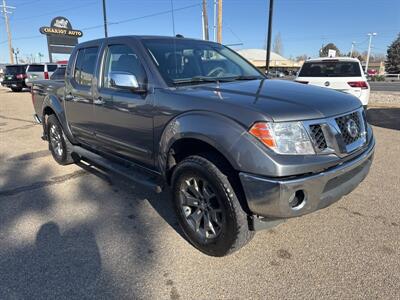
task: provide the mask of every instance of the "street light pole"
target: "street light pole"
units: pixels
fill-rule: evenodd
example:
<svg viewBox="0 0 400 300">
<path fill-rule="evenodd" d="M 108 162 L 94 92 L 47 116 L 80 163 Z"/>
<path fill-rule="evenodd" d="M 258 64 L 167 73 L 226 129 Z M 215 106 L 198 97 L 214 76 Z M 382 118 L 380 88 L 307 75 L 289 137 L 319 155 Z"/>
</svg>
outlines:
<svg viewBox="0 0 400 300">
<path fill-rule="evenodd" d="M 103 6 L 103 11 L 104 27 L 105 37 L 107 38 L 108 36 L 107 21 L 106 9 L 106 5 L 105 1 L 107 0 L 103 0 L 102 2 Z"/>
<path fill-rule="evenodd" d="M 368 69 L 369 60 L 370 58 L 371 47 L 372 37 L 377 35 L 377 33 L 368 33 L 369 37 L 369 42 L 368 51 L 366 63 L 364 72 L 367 73 Z"/>
<path fill-rule="evenodd" d="M 272 32 L 272 25 L 273 7 L 273 0 L 269 0 L 269 11 L 268 30 L 267 44 L 266 63 L 266 73 L 268 73 L 269 69 L 270 60 L 271 42 L 272 36 L 271 38 Z"/>
</svg>

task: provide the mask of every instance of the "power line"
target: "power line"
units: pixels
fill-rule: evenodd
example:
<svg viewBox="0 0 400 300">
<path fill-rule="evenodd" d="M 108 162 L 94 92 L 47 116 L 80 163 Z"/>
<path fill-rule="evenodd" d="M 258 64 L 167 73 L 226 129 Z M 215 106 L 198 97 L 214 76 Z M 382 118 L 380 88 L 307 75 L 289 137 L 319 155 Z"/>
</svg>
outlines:
<svg viewBox="0 0 400 300">
<path fill-rule="evenodd" d="M 98 1 L 92 1 L 85 4 L 79 5 L 81 6 L 76 6 L 63 9 L 60 9 L 45 13 L 28 17 L 26 18 L 15 18 L 12 20 L 19 20 L 23 21 L 27 20 L 36 19 L 36 18 L 44 16 L 57 14 L 61 12 L 69 11 L 74 10 L 85 7 L 91 6 L 98 3 Z"/>
<path fill-rule="evenodd" d="M 132 18 L 120 20 L 121 21 L 108 22 L 108 26 L 118 25 L 126 23 L 143 19 L 162 15 L 171 14 L 172 10 L 170 9 L 168 10 L 162 11 L 155 13 L 150 14 Z M 196 4 L 182 7 L 178 8 L 174 8 L 174 12 L 183 10 L 195 7 L 201 6 L 200 2 L 199 4 Z M 96 25 L 80 29 L 83 31 L 84 30 L 90 30 L 98 28 L 103 27 L 103 23 L 102 25 Z"/>
<path fill-rule="evenodd" d="M 121 24 L 135 21 L 147 18 L 149 18 L 162 15 L 171 14 L 172 10 L 168 10 L 162 11 L 159 12 L 141 16 L 122 20 L 113 22 L 107 22 L 108 26 L 118 25 Z M 193 4 L 195 5 L 190 5 L 178 8 L 174 8 L 175 12 L 184 10 L 195 7 L 201 6 L 201 4 Z M 33 36 L 28 36 L 16 38 L 13 40 L 19 40 L 34 39 L 42 37 L 42 35 L 37 35 Z M 95 29 L 100 28 L 104 26 L 104 24 L 100 24 L 102 25 L 97 25 L 84 28 L 80 29 L 83 31 L 86 31 Z M 7 40 L 3 41 L 1 41 L 0 44 L 3 44 L 7 42 Z"/>
</svg>

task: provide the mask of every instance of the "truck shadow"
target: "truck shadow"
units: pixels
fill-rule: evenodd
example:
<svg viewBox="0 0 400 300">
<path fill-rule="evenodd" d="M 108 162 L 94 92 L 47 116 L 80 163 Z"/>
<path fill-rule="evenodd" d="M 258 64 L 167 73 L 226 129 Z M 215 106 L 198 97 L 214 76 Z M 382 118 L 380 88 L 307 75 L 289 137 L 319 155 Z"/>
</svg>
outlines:
<svg viewBox="0 0 400 300">
<path fill-rule="evenodd" d="M 370 124 L 376 126 L 389 129 L 400 130 L 400 108 L 369 108 L 367 111 L 367 119 Z"/>
<path fill-rule="evenodd" d="M 26 155 L 23 160 L 17 159 L 7 160 L 0 152 L 0 162 L 2 166 L 0 188 L 0 299 L 108 299 L 139 298 L 148 292 L 143 288 L 137 287 L 137 283 L 148 279 L 158 256 L 153 252 L 156 246 L 153 235 L 149 234 L 148 219 L 141 215 L 142 201 L 136 197 L 138 191 L 121 186 L 127 193 L 121 191 L 120 195 L 112 190 L 119 188 L 120 180 L 110 180 L 111 176 L 105 176 L 93 170 L 78 170 L 66 175 L 51 177 L 51 167 L 44 166 L 32 172 L 32 166 L 37 159 L 43 159 L 42 155 Z M 78 198 L 71 194 L 65 197 L 58 186 L 69 180 L 73 180 L 73 189 L 77 191 Z M 91 184 L 93 180 L 92 173 L 110 184 L 99 190 L 99 184 Z M 129 268 L 129 279 L 121 278 L 121 269 L 125 272 Z M 134 220 L 130 220 L 128 214 L 133 212 L 136 216 Z M 118 248 L 121 239 L 126 247 Z M 169 211 L 164 205 L 162 209 Z"/>
<path fill-rule="evenodd" d="M 117 190 L 121 189 L 136 198 L 146 199 L 152 207 L 164 220 L 168 225 L 172 228 L 184 239 L 189 242 L 179 225 L 173 206 L 169 187 L 165 187 L 161 193 L 157 193 L 145 186 L 140 185 L 108 170 L 91 163 L 84 163 L 81 162 L 77 163 L 79 167 L 103 180 L 109 184 L 115 186 Z M 133 189 L 131 185 L 137 185 L 138 189 Z M 134 215 L 128 217 L 132 218 L 137 217 Z"/>
</svg>

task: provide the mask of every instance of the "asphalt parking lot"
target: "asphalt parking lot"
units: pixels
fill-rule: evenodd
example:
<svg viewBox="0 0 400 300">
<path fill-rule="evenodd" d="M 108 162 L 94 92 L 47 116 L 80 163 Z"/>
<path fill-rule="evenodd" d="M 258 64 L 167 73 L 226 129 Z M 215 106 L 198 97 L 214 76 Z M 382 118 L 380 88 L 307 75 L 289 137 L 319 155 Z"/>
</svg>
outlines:
<svg viewBox="0 0 400 300">
<path fill-rule="evenodd" d="M 33 123 L 30 93 L 12 93 L 0 87 L 0 299 L 82 298 L 91 299 L 198 299 L 243 298 L 266 299 L 278 298 L 335 299 L 400 299 L 400 107 L 371 107 L 368 114 L 374 129 L 377 141 L 375 158 L 370 175 L 354 192 L 328 208 L 304 217 L 290 220 L 272 230 L 259 232 L 248 246 L 233 255 L 223 258 L 207 257 L 195 249 L 182 237 L 171 208 L 168 193 L 156 194 L 130 182 L 85 165 L 60 166 L 55 163 L 47 149 L 47 144 L 40 139 L 41 127 Z"/>
</svg>

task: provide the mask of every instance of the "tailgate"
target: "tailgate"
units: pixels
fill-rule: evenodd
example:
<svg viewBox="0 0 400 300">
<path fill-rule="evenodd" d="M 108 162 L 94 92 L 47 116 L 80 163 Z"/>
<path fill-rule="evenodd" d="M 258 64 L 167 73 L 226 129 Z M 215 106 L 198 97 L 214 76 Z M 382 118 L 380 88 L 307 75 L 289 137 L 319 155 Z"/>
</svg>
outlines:
<svg viewBox="0 0 400 300">
<path fill-rule="evenodd" d="M 295 80 L 302 81 L 306 81 L 311 85 L 328 88 L 353 95 L 360 98 L 362 89 L 360 88 L 355 88 L 351 87 L 348 83 L 349 82 L 357 81 L 358 79 L 359 78 L 349 77 L 299 77 Z"/>
</svg>

